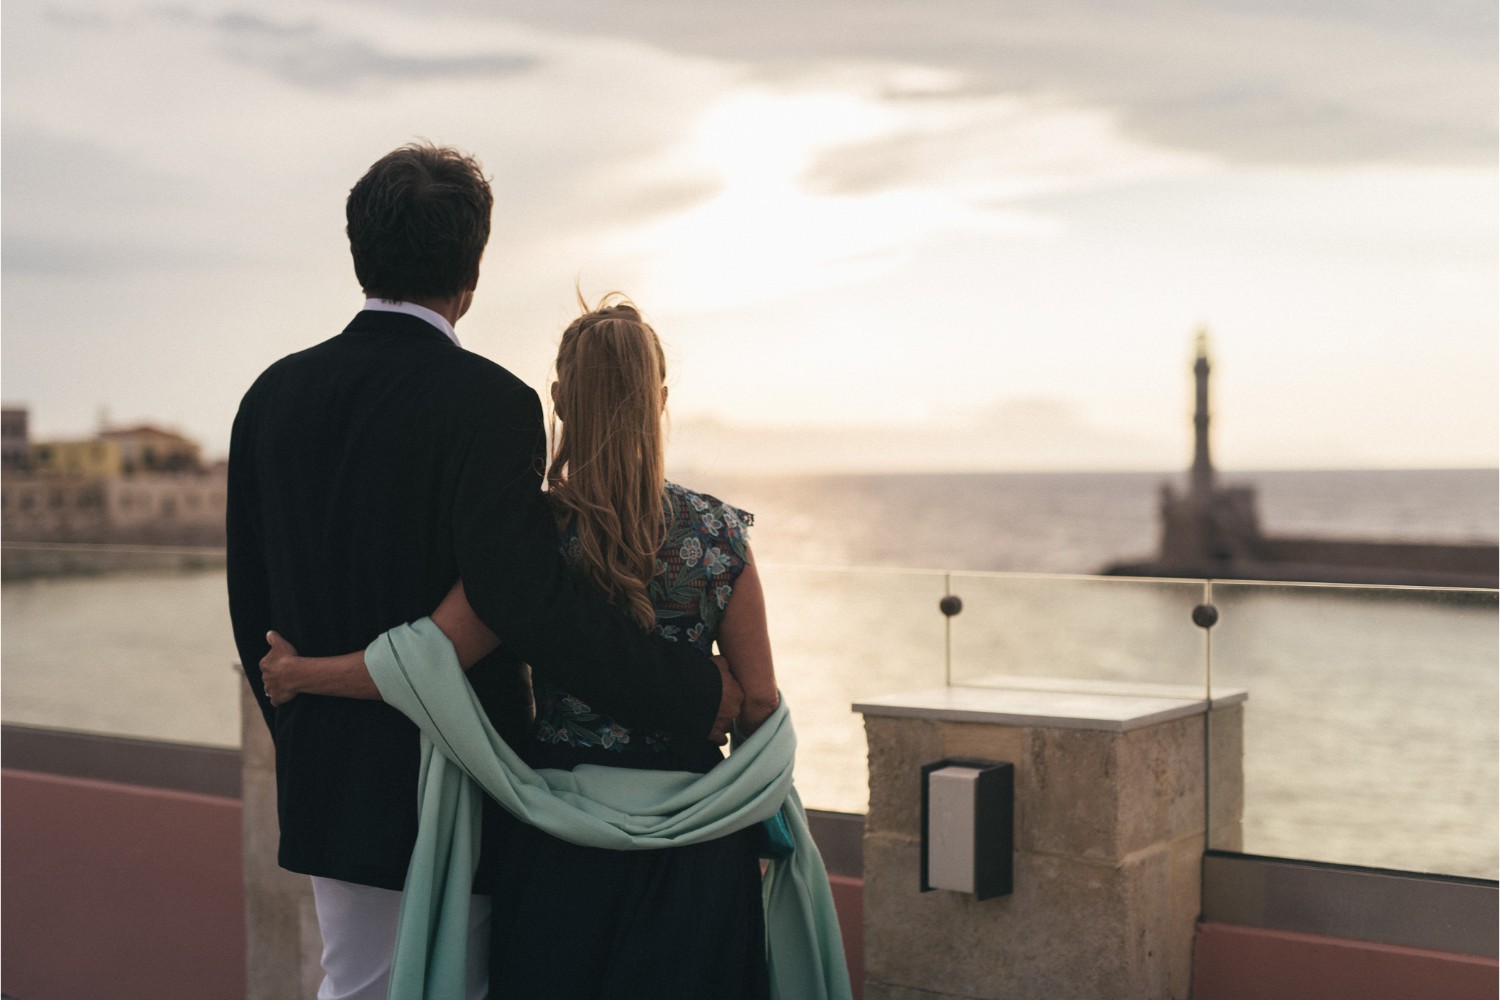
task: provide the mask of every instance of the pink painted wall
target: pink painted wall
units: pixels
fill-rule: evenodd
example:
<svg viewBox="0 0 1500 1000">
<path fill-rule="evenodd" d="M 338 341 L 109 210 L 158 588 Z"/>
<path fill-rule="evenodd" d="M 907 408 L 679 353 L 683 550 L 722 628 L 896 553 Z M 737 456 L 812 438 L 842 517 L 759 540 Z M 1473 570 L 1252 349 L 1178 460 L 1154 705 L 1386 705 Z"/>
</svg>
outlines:
<svg viewBox="0 0 1500 1000">
<path fill-rule="evenodd" d="M 1500 969 L 1495 960 L 1359 941 L 1203 922 L 1195 939 L 1193 1000 L 1445 1000 L 1495 1000 Z"/>
<path fill-rule="evenodd" d="M 7 769 L 1 771 L 5 818 L 0 831 L 0 903 L 6 920 L 0 946 L 0 989 L 19 1000 L 224 1000 L 245 996 L 244 901 L 241 868 L 241 810 L 239 800 Z M 856 999 L 861 1000 L 863 983 L 862 878 L 830 875 Z"/>
<path fill-rule="evenodd" d="M 21 1000 L 216 1000 L 245 996 L 244 905 L 241 869 L 241 809 L 238 800 L 5 769 L 0 774 L 4 813 L 0 836 L 0 902 L 5 917 L 0 949 L 4 992 Z"/>
</svg>

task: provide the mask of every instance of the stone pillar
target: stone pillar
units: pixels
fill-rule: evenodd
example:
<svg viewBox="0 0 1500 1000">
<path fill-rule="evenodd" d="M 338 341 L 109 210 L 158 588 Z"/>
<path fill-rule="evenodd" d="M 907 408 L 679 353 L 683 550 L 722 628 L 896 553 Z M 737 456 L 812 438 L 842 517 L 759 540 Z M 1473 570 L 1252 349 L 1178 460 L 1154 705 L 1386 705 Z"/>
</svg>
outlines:
<svg viewBox="0 0 1500 1000">
<path fill-rule="evenodd" d="M 1189 996 L 1194 925 L 1200 911 L 1201 863 L 1209 822 L 1204 787 L 1212 781 L 1215 847 L 1237 847 L 1243 795 L 1241 780 L 1242 692 L 1209 702 L 1155 687 L 1124 695 L 1122 689 L 1058 684 L 1046 691 L 942 687 L 886 697 L 853 706 L 864 714 L 869 750 L 870 803 L 864 836 L 865 1000 L 978 1000 L 1055 997 L 1073 1000 L 1185 1000 Z M 919 891 L 921 765 L 953 757 L 1009 761 L 1015 765 L 1014 893 L 983 901 L 953 891 Z"/>
<path fill-rule="evenodd" d="M 246 684 L 241 687 L 243 860 L 246 918 L 247 1000 L 283 1000 L 315 997 L 321 978 L 321 943 L 309 878 L 282 870 L 275 862 L 280 833 L 277 815 L 274 747 L 257 703 Z"/>
</svg>

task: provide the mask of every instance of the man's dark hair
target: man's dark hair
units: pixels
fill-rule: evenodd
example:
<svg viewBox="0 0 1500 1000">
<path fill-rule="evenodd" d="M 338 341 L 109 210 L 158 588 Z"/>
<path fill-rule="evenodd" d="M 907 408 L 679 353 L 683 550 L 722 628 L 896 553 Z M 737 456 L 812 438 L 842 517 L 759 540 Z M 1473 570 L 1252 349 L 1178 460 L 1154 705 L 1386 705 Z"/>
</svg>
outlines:
<svg viewBox="0 0 1500 1000">
<path fill-rule="evenodd" d="M 493 195 L 477 161 L 457 150 L 425 143 L 410 143 L 379 159 L 351 189 L 346 205 L 347 230 L 357 278 L 368 296 L 396 300 L 411 300 L 447 297 L 472 288 L 477 280 L 480 260 L 489 236 Z"/>
</svg>

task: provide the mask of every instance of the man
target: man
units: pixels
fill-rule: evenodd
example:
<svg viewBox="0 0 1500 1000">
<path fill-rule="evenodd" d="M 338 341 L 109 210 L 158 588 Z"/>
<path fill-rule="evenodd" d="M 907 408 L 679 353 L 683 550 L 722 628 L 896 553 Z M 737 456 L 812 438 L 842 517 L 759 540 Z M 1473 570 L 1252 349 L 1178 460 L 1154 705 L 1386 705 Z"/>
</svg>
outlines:
<svg viewBox="0 0 1500 1000">
<path fill-rule="evenodd" d="M 516 733 L 528 699 L 521 663 L 623 720 L 687 740 L 703 739 L 738 708 L 739 688 L 711 659 L 647 635 L 566 570 L 558 551 L 555 526 L 539 491 L 544 443 L 537 394 L 504 369 L 459 347 L 453 327 L 471 303 L 490 226 L 492 194 L 475 161 L 451 149 L 413 144 L 382 157 L 352 189 L 345 209 L 355 273 L 367 297 L 364 308 L 338 336 L 273 364 L 246 392 L 231 439 L 227 527 L 229 600 L 238 654 L 276 744 L 281 867 L 312 876 L 325 950 L 321 998 L 383 997 L 401 890 L 416 831 L 417 729 L 379 700 L 302 695 L 273 707 L 258 668 L 272 628 L 308 655 L 360 649 L 381 631 L 429 614 L 459 577 L 474 610 L 504 644 L 468 673 L 482 704 L 502 733 Z M 483 996 L 485 941 L 472 948 L 471 994 Z M 483 935 L 487 901 L 475 899 L 474 934 Z M 488 850 L 478 884 L 495 863 L 518 863 Z"/>
</svg>

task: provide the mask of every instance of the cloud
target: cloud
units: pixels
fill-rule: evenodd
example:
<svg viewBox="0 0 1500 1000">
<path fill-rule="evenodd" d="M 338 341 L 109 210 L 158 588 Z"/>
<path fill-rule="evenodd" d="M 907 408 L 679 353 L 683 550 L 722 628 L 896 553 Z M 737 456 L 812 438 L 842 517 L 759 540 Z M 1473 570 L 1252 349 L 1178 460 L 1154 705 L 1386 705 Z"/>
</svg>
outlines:
<svg viewBox="0 0 1500 1000">
<path fill-rule="evenodd" d="M 153 241 L 103 236 L 92 238 L 48 238 L 16 233 L 7 225 L 0 243 L 7 273 L 13 276 L 28 274 L 53 275 L 94 278 L 127 272 L 181 270 L 224 262 L 228 255 L 221 252 L 202 253 L 198 248 L 186 247 L 176 240 Z"/>
<path fill-rule="evenodd" d="M 7 119 L 0 128 L 0 142 L 5 148 L 5 193 L 7 213 L 41 202 L 53 208 L 72 204 L 86 211 L 126 202 L 160 204 L 174 190 L 189 182 L 187 178 L 145 168 L 97 141 Z"/>
<path fill-rule="evenodd" d="M 73 6 L 54 5 L 45 6 L 41 12 L 43 21 L 65 29 L 103 31 L 117 29 L 121 23 L 121 19 L 114 14 Z"/>
<path fill-rule="evenodd" d="M 200 185 L 186 177 L 150 169 L 100 143 L 30 125 L 6 122 L 0 135 L 5 151 L 3 258 L 7 273 L 93 274 L 167 267 L 190 267 L 225 258 L 223 249 L 189 242 L 160 224 L 201 192 Z"/>
<path fill-rule="evenodd" d="M 903 123 L 887 135 L 837 146 L 822 154 L 802 178 L 810 192 L 835 195 L 871 195 L 891 189 L 938 186 L 976 206 L 1014 209 L 1017 199 L 1076 189 L 1089 189 L 1197 173 L 1210 164 L 1210 157 L 1149 146 L 1123 133 L 1118 122 L 1106 113 L 1040 100 L 962 92 L 951 98 L 929 93 L 914 107 L 910 96 L 898 96 L 895 112 Z"/>
<path fill-rule="evenodd" d="M 1158 0 L 1119 6 L 1076 0 L 998 5 L 989 0 L 887 0 L 876 7 L 861 0 L 834 0 L 816 5 L 770 5 L 744 0 L 689 5 L 678 0 L 637 0 L 625 6 L 609 0 L 562 4 L 550 0 L 516 0 L 503 7 L 503 18 L 565 31 L 632 38 L 663 49 L 747 65 L 762 74 L 787 76 L 863 62 L 903 69 L 922 67 L 949 72 L 948 94 L 1018 95 L 1110 111 L 1137 140 L 1259 164 L 1325 165 L 1359 163 L 1490 165 L 1496 157 L 1495 5 L 1487 0 L 1419 4 L 1369 0 Z M 940 97 L 945 88 L 893 86 L 890 100 Z M 477 13 L 486 6 L 478 0 L 435 0 L 440 5 Z"/>
<path fill-rule="evenodd" d="M 373 44 L 359 33 L 340 31 L 318 17 L 273 17 L 247 7 L 233 7 L 214 13 L 179 4 L 123 9 L 118 8 L 96 9 L 83 4 L 44 4 L 39 11 L 44 24 L 66 31 L 123 34 L 151 23 L 167 23 L 197 29 L 216 38 L 221 47 L 239 61 L 267 70 L 292 83 L 317 88 L 343 86 L 364 79 L 407 80 L 503 77 L 535 68 L 541 61 L 531 53 L 433 51 L 432 35 L 407 35 L 408 48 L 420 49 L 425 41 L 428 52 L 400 52 Z"/>
<path fill-rule="evenodd" d="M 399 82 L 499 78 L 533 70 L 539 63 L 534 55 L 512 52 L 401 52 L 377 46 L 359 36 L 335 31 L 316 18 L 280 21 L 241 9 L 214 15 L 201 14 L 181 6 L 157 8 L 155 16 L 212 31 L 228 56 L 298 86 L 318 90 L 348 89 L 369 82 Z"/>
</svg>

